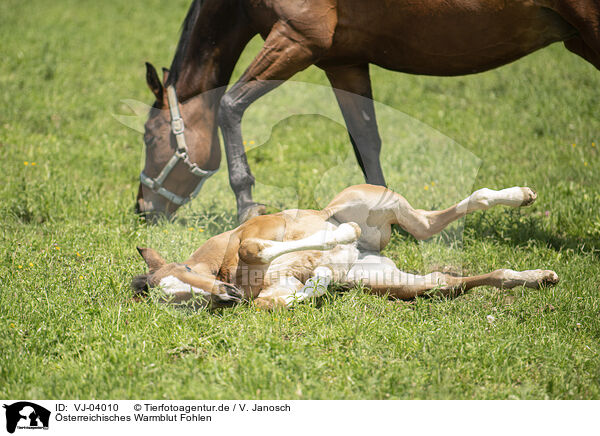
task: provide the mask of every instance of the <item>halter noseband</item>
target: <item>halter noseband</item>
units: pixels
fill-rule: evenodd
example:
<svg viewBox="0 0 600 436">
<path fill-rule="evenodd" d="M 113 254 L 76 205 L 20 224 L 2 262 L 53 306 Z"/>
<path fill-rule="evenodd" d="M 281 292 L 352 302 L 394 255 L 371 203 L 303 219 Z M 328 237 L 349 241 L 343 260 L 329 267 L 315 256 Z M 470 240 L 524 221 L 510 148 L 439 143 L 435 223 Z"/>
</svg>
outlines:
<svg viewBox="0 0 600 436">
<path fill-rule="evenodd" d="M 149 177 L 142 171 L 140 175 L 140 180 L 142 184 L 148 187 L 171 202 L 181 206 L 187 203 L 196 197 L 205 181 L 219 170 L 203 170 L 194 163 L 190 161 L 188 154 L 188 150 L 184 134 L 184 123 L 179 110 L 177 96 L 173 85 L 168 85 L 167 90 L 168 102 L 171 120 L 171 129 L 177 141 L 177 148 L 172 156 L 160 173 L 156 178 Z M 163 187 L 163 183 L 173 169 L 179 161 L 183 161 L 187 166 L 189 172 L 200 179 L 192 193 L 187 197 L 182 197 L 170 191 Z"/>
</svg>

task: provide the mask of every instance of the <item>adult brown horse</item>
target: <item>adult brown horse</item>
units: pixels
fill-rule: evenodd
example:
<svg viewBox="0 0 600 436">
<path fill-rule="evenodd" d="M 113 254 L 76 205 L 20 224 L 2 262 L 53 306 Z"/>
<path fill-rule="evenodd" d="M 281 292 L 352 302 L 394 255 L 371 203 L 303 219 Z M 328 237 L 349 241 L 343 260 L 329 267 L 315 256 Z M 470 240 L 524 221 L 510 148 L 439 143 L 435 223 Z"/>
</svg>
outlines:
<svg viewBox="0 0 600 436">
<path fill-rule="evenodd" d="M 447 76 L 477 73 L 503 65 L 557 41 L 564 41 L 566 47 L 600 69 L 600 0 L 297 0 L 195 0 L 189 9 L 171 68 L 160 81 L 154 68 L 147 63 L 147 81 L 157 100 L 145 126 L 146 159 L 137 200 L 137 209 L 140 213 L 169 215 L 198 192 L 201 182 L 219 166 L 221 156 L 216 126 L 221 127 L 225 143 L 230 183 L 236 195 L 238 216 L 241 222 L 264 212 L 264 206 L 253 202 L 251 191 L 254 182 L 243 147 L 241 121 L 244 110 L 256 100 L 298 72 L 314 64 L 325 71 L 335 92 L 348 129 L 355 153 L 368 184 L 386 185 L 379 161 L 381 143 L 374 111 L 369 73 L 369 63 L 404 73 Z M 224 94 L 236 62 L 245 46 L 258 33 L 266 40 L 261 50 L 238 81 Z"/>
</svg>

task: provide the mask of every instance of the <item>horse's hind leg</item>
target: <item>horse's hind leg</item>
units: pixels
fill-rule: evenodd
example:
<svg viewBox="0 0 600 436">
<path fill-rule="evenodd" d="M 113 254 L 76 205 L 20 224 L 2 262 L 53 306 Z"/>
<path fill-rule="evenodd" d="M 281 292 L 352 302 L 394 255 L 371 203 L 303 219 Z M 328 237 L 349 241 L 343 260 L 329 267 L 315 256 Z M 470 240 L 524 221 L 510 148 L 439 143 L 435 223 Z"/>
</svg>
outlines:
<svg viewBox="0 0 600 436">
<path fill-rule="evenodd" d="M 373 254 L 364 256 L 350 270 L 347 277 L 347 282 L 351 284 L 361 284 L 375 294 L 388 295 L 400 299 L 411 299 L 422 295 L 437 294 L 445 296 L 456 296 L 470 289 L 480 286 L 491 286 L 501 289 L 508 289 L 518 286 L 523 286 L 536 289 L 544 285 L 553 285 L 559 282 L 558 276 L 554 271 L 542 270 L 515 271 L 507 269 L 500 269 L 487 274 L 468 277 L 457 277 L 439 272 L 435 272 L 425 275 L 416 275 L 403 272 L 396 267 L 391 260 L 383 256 Z"/>
<path fill-rule="evenodd" d="M 243 145 L 241 129 L 241 119 L 246 108 L 259 98 L 275 88 L 281 83 L 312 64 L 317 59 L 319 51 L 329 42 L 325 39 L 321 41 L 307 38 L 289 24 L 282 22 L 276 22 L 265 41 L 264 46 L 241 77 L 221 99 L 218 116 L 224 139 L 231 186 L 236 195 L 238 216 L 239 221 L 243 222 L 252 217 L 264 213 L 264 206 L 253 203 L 251 191 L 254 180 L 249 167 Z"/>
<path fill-rule="evenodd" d="M 597 52 L 591 49 L 589 45 L 587 45 L 581 37 L 577 36 L 564 42 L 564 44 L 567 49 L 583 58 L 600 70 L 600 53 Z"/>
<path fill-rule="evenodd" d="M 600 3 L 596 0 L 564 0 L 556 3 L 555 11 L 578 31 L 578 36 L 565 41 L 565 47 L 588 61 L 598 69 L 600 69 Z"/>
<path fill-rule="evenodd" d="M 326 69 L 326 73 L 332 86 L 344 118 L 356 157 L 365 177 L 366 183 L 385 186 L 385 181 L 381 167 L 380 160 L 381 140 L 378 130 L 372 95 L 368 64 L 337 67 L 330 67 Z"/>
</svg>

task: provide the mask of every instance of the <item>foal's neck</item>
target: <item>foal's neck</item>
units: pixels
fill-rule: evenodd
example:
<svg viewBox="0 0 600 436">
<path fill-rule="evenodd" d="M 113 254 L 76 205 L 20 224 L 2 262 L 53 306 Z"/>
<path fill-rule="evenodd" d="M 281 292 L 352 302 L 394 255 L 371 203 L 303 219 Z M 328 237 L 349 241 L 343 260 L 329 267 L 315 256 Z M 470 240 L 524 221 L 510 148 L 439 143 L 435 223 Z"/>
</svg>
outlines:
<svg viewBox="0 0 600 436">
<path fill-rule="evenodd" d="M 189 265 L 193 265 L 194 270 L 203 270 L 212 274 L 217 275 L 224 265 L 233 263 L 239 247 L 239 242 L 234 230 L 222 233 L 211 238 L 196 250 L 186 262 Z"/>
</svg>

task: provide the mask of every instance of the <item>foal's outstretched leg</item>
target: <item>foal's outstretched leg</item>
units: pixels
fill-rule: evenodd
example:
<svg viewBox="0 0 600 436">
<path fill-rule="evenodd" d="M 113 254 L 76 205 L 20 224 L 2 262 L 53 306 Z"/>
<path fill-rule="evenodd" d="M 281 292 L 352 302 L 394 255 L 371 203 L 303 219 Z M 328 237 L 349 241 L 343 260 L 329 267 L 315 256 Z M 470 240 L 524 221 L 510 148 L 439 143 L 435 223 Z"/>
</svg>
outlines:
<svg viewBox="0 0 600 436">
<path fill-rule="evenodd" d="M 390 276 L 391 282 L 382 284 L 376 284 L 362 283 L 377 294 L 384 294 L 388 293 L 392 296 L 401 299 L 411 299 L 422 295 L 431 293 L 446 296 L 457 296 L 475 287 L 482 286 L 491 286 L 500 289 L 509 289 L 520 286 L 537 289 L 544 285 L 549 286 L 557 284 L 559 280 L 558 275 L 552 270 L 535 270 L 517 271 L 506 269 L 500 269 L 487 274 L 468 277 L 455 277 L 444 273 L 436 272 L 421 276 L 399 272 Z"/>
<path fill-rule="evenodd" d="M 455 296 L 477 286 L 491 286 L 501 289 L 509 289 L 518 286 L 523 286 L 536 289 L 544 285 L 553 285 L 559 282 L 557 274 L 550 270 L 539 270 L 515 271 L 508 269 L 500 269 L 487 274 L 468 277 L 457 277 L 438 272 L 434 272 L 426 275 L 415 275 L 403 272 L 396 268 L 390 259 L 376 255 L 368 255 L 359 260 L 348 273 L 347 280 L 350 284 L 360 283 L 374 293 L 382 295 L 387 294 L 400 299 L 410 299 L 433 292 L 446 296 Z"/>
<path fill-rule="evenodd" d="M 485 210 L 498 205 L 504 205 L 513 207 L 528 206 L 536 200 L 537 196 L 534 191 L 526 187 L 513 187 L 497 191 L 485 188 L 476 191 L 468 197 L 457 204 L 442 211 L 415 210 L 407 203 L 408 207 L 403 210 L 398 210 L 396 214 L 398 224 L 417 239 L 422 240 L 429 238 L 441 231 L 452 222 L 476 210 Z"/>
<path fill-rule="evenodd" d="M 486 209 L 498 205 L 505 205 L 515 207 L 528 205 L 534 202 L 537 196 L 530 188 L 515 187 L 496 191 L 486 188 L 478 190 L 462 201 L 447 209 L 440 211 L 430 211 L 414 209 L 404 197 L 393 191 L 382 186 L 366 185 L 356 185 L 345 189 L 336 196 L 322 212 L 325 217 L 338 223 L 355 222 L 361 227 L 361 236 L 358 242 L 361 249 L 369 251 L 380 251 L 389 243 L 391 232 L 391 224 L 397 224 L 418 239 L 422 240 L 429 238 L 444 229 L 447 225 L 473 211 Z"/>
</svg>

